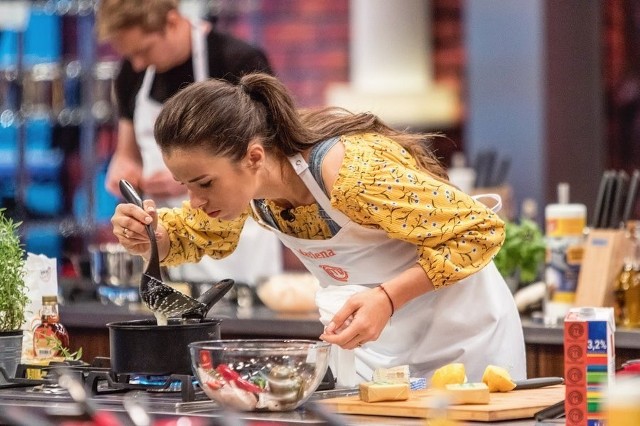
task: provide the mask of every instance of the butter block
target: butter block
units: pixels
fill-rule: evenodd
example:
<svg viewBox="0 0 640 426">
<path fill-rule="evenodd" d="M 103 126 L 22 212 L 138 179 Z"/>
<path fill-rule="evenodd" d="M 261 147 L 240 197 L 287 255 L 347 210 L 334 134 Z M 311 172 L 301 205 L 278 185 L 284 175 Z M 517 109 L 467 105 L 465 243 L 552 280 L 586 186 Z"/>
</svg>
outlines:
<svg viewBox="0 0 640 426">
<path fill-rule="evenodd" d="M 365 402 L 396 401 L 403 401 L 409 399 L 409 384 L 405 383 L 387 383 L 366 382 L 359 384 L 359 391 L 360 399 Z"/>
<path fill-rule="evenodd" d="M 409 365 L 402 365 L 390 368 L 375 368 L 373 375 L 373 382 L 380 383 L 410 383 Z"/>
<path fill-rule="evenodd" d="M 452 399 L 452 404 L 488 404 L 490 400 L 490 394 L 489 387 L 484 383 L 466 383 L 462 384 L 449 384 L 444 387 Z"/>
</svg>

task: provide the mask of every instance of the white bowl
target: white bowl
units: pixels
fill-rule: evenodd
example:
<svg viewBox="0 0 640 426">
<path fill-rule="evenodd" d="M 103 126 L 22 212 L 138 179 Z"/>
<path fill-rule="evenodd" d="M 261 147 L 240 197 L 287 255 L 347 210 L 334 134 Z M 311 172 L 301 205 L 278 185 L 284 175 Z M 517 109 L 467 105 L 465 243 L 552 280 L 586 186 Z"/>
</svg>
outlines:
<svg viewBox="0 0 640 426">
<path fill-rule="evenodd" d="M 308 273 L 286 273 L 273 276 L 258 284 L 256 292 L 261 301 L 270 309 L 277 312 L 288 313 L 301 313 L 318 311 L 315 302 L 315 296 L 318 289 L 320 288 L 318 280 L 312 275 Z"/>
</svg>

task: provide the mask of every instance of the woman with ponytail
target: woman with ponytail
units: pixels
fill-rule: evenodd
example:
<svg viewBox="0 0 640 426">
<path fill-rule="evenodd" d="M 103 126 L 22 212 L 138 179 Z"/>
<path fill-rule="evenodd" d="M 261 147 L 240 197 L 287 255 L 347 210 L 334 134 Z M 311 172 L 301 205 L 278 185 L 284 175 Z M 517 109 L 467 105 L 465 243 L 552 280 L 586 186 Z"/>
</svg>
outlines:
<svg viewBox="0 0 640 426">
<path fill-rule="evenodd" d="M 485 367 L 491 363 L 508 369 L 515 380 L 526 377 L 524 342 L 518 312 L 507 286 L 492 262 L 504 239 L 504 224 L 494 211 L 449 183 L 444 169 L 429 150 L 430 135 L 397 131 L 370 113 L 355 114 L 336 107 L 299 112 L 284 85 L 269 74 L 247 74 L 235 85 L 218 79 L 192 84 L 167 101 L 155 125 L 155 137 L 172 176 L 187 188 L 191 202 L 180 209 L 156 209 L 153 200 L 145 200 L 145 210 L 130 204 L 119 204 L 112 219 L 114 235 L 132 253 L 148 256 L 150 248 L 144 224 L 154 223 L 161 257 L 166 266 L 196 261 L 205 256 L 220 258 L 232 253 L 247 216 L 278 235 L 322 285 L 315 298 L 325 330 L 319 338 L 334 344 L 332 368 L 339 384 L 350 385 L 370 379 L 375 368 L 409 365 L 412 376 L 430 378 L 434 370 L 447 363 L 464 362 L 469 381 L 480 381 Z"/>
</svg>

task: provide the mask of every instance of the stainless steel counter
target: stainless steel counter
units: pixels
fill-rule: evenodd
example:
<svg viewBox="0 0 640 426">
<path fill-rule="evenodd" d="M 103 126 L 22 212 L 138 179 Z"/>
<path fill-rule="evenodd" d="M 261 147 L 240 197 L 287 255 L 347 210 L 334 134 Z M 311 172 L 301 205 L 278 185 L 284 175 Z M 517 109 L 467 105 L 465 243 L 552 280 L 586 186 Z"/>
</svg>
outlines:
<svg viewBox="0 0 640 426">
<path fill-rule="evenodd" d="M 339 415 L 327 410 L 323 406 L 312 402 L 292 412 L 272 413 L 232 413 L 224 412 L 211 401 L 203 401 L 192 403 L 159 402 L 153 401 L 145 403 L 144 408 L 154 419 L 175 419 L 182 416 L 199 418 L 212 425 L 239 425 L 262 424 L 275 426 L 280 425 L 320 425 L 343 426 L 359 425 L 410 426 L 425 426 L 425 419 L 414 418 L 355 415 Z M 54 394 L 30 393 L 24 389 L 0 389 L 0 423 L 13 425 L 44 424 L 40 421 L 35 423 L 25 416 L 45 416 L 54 425 L 76 418 L 86 412 L 87 407 L 73 401 L 68 394 Z M 113 394 L 95 397 L 90 397 L 88 402 L 93 412 L 105 411 L 112 412 L 125 424 L 126 417 L 122 394 Z M 497 422 L 464 422 L 463 425 L 542 426 L 531 419 L 523 419 Z M 12 409 L 21 418 L 22 422 L 3 422 L 2 418 L 4 414 L 8 414 Z"/>
</svg>

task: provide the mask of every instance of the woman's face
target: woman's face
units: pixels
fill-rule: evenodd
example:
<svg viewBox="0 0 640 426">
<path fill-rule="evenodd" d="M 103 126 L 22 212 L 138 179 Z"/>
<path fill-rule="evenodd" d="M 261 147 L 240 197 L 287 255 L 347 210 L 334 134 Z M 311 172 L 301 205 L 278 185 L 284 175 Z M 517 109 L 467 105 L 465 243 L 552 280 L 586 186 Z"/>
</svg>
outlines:
<svg viewBox="0 0 640 426">
<path fill-rule="evenodd" d="M 205 211 L 210 217 L 228 220 L 236 218 L 247 209 L 249 203 L 254 197 L 258 183 L 258 170 L 261 163 L 245 158 L 238 162 L 232 162 L 226 157 L 213 156 L 202 149 L 174 150 L 170 155 L 164 155 L 164 161 L 176 180 L 187 187 L 190 198 L 191 207 Z"/>
</svg>

